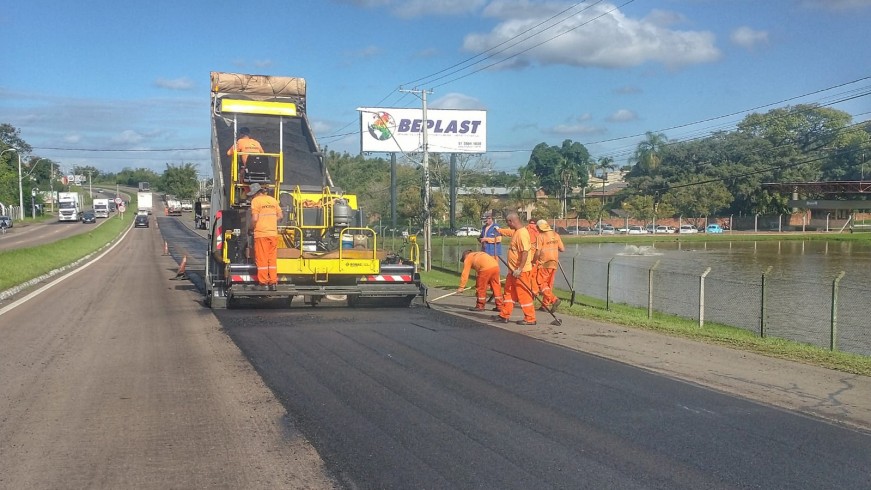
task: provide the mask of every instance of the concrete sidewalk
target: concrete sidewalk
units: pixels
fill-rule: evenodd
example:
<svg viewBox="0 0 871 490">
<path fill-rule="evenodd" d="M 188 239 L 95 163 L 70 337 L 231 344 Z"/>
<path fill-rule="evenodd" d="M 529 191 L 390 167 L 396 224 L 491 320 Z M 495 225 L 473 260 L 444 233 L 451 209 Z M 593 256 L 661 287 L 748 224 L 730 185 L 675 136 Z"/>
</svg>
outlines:
<svg viewBox="0 0 871 490">
<path fill-rule="evenodd" d="M 759 402 L 791 410 L 871 433 L 871 377 L 849 374 L 787 360 L 777 359 L 743 351 L 643 330 L 556 313 L 563 325 L 552 326 L 553 317 L 546 312 L 537 311 L 538 326 L 519 326 L 515 322 L 523 317 L 515 310 L 511 323 L 505 324 L 490 321 L 493 311 L 477 312 L 467 310 L 475 304 L 470 291 L 461 295 L 449 296 L 429 304 L 433 308 L 576 350 L 621 362 Z M 429 296 L 435 298 L 443 294 L 440 290 L 433 290 Z M 564 299 L 562 309 L 569 304 Z"/>
</svg>

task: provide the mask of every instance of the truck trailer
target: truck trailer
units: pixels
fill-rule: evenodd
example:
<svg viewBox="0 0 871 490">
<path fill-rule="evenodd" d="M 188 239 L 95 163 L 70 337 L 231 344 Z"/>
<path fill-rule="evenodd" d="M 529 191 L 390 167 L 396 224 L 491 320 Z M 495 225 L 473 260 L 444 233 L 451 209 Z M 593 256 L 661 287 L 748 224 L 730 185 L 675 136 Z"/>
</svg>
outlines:
<svg viewBox="0 0 871 490">
<path fill-rule="evenodd" d="M 149 191 L 141 191 L 137 193 L 137 205 L 139 213 L 152 214 L 153 208 L 153 194 Z"/>
<path fill-rule="evenodd" d="M 407 306 L 424 292 L 420 279 L 416 254 L 405 258 L 378 248 L 378 235 L 367 224 L 356 197 L 333 185 L 307 116 L 306 83 L 303 78 L 211 72 L 211 136 L 213 183 L 211 199 L 205 279 L 206 301 L 212 308 L 232 307 L 243 301 L 284 300 L 288 306 L 295 297 L 303 297 L 307 304 L 316 305 L 325 297 L 345 299 L 350 306 L 369 304 Z M 279 201 L 284 215 L 279 224 L 279 243 L 277 264 L 278 286 L 274 291 L 257 287 L 249 203 L 246 192 L 255 182 L 263 186 Z M 264 153 L 240 153 L 233 149 L 241 128 L 248 128 L 252 137 L 261 143 Z"/>
</svg>

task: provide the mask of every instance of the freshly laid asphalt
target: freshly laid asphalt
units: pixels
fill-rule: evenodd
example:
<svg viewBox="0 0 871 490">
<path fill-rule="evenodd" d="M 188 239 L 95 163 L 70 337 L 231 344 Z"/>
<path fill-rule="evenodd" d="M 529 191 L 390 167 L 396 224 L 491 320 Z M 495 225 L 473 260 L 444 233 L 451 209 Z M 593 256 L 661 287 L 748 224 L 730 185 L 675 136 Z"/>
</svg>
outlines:
<svg viewBox="0 0 871 490">
<path fill-rule="evenodd" d="M 546 312 L 537 311 L 537 326 L 521 326 L 514 323 L 522 318 L 516 310 L 509 324 L 490 321 L 493 311 L 473 312 L 467 309 L 475 304 L 470 292 L 429 302 L 430 307 L 452 314 L 480 321 L 550 343 L 639 367 L 737 396 L 794 411 L 860 430 L 871 431 L 871 377 L 845 373 L 788 360 L 774 358 L 726 347 L 608 323 L 591 320 L 556 312 L 562 325 L 552 325 L 555 318 Z M 435 298 L 449 291 L 431 290 L 428 297 Z M 564 300 L 560 308 L 565 308 L 569 302 Z"/>
</svg>

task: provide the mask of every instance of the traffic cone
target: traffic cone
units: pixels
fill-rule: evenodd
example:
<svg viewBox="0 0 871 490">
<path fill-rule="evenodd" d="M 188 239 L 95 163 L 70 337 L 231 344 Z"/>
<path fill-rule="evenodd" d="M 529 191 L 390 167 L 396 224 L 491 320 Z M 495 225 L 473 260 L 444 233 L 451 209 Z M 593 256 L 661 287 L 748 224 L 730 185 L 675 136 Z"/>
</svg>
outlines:
<svg viewBox="0 0 871 490">
<path fill-rule="evenodd" d="M 167 256 L 170 255 L 168 249 L 168 244 L 166 240 L 164 243 L 163 256 Z"/>
<path fill-rule="evenodd" d="M 187 277 L 185 272 L 187 259 L 186 255 L 184 255 L 176 275 L 173 279 L 186 279 Z"/>
</svg>

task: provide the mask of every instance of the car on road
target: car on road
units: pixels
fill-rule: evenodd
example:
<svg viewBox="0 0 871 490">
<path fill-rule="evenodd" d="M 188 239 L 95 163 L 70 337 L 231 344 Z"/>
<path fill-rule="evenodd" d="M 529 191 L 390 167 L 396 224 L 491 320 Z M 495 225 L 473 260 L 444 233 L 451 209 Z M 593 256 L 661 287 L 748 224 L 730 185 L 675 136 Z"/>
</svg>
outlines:
<svg viewBox="0 0 871 490">
<path fill-rule="evenodd" d="M 615 227 L 614 226 L 609 224 L 601 225 L 601 229 L 595 229 L 596 233 L 603 235 L 607 234 L 612 235 L 616 233 Z"/>
<path fill-rule="evenodd" d="M 84 211 L 82 215 L 81 221 L 83 224 L 92 223 L 96 223 L 96 215 L 94 211 L 88 210 L 89 211 Z"/>
<path fill-rule="evenodd" d="M 718 224 L 708 224 L 705 229 L 705 233 L 718 234 L 723 233 L 723 228 Z"/>
<path fill-rule="evenodd" d="M 669 233 L 669 231 L 668 227 L 663 225 L 660 225 L 656 227 L 654 232 L 657 234 L 665 234 Z"/>
<path fill-rule="evenodd" d="M 140 214 L 135 217 L 134 223 L 134 227 L 138 228 L 141 227 L 149 227 L 149 220 L 147 215 Z"/>
<path fill-rule="evenodd" d="M 565 229 L 567 230 L 568 234 L 573 235 L 580 235 L 589 233 L 589 227 L 583 226 L 570 226 Z"/>
<path fill-rule="evenodd" d="M 461 237 L 480 236 L 481 230 L 469 226 L 465 226 L 458 229 L 455 236 Z"/>
<path fill-rule="evenodd" d="M 645 228 L 639 225 L 633 225 L 628 228 L 628 230 L 627 234 L 632 235 L 636 235 L 647 234 L 647 232 Z"/>
<path fill-rule="evenodd" d="M 698 233 L 698 231 L 695 226 L 694 226 L 690 224 L 685 224 L 680 226 L 678 233 L 681 234 L 693 234 Z"/>
<path fill-rule="evenodd" d="M 13 227 L 13 222 L 10 216 L 0 216 L 0 226 L 4 226 L 4 224 L 6 228 L 10 228 Z"/>
</svg>

